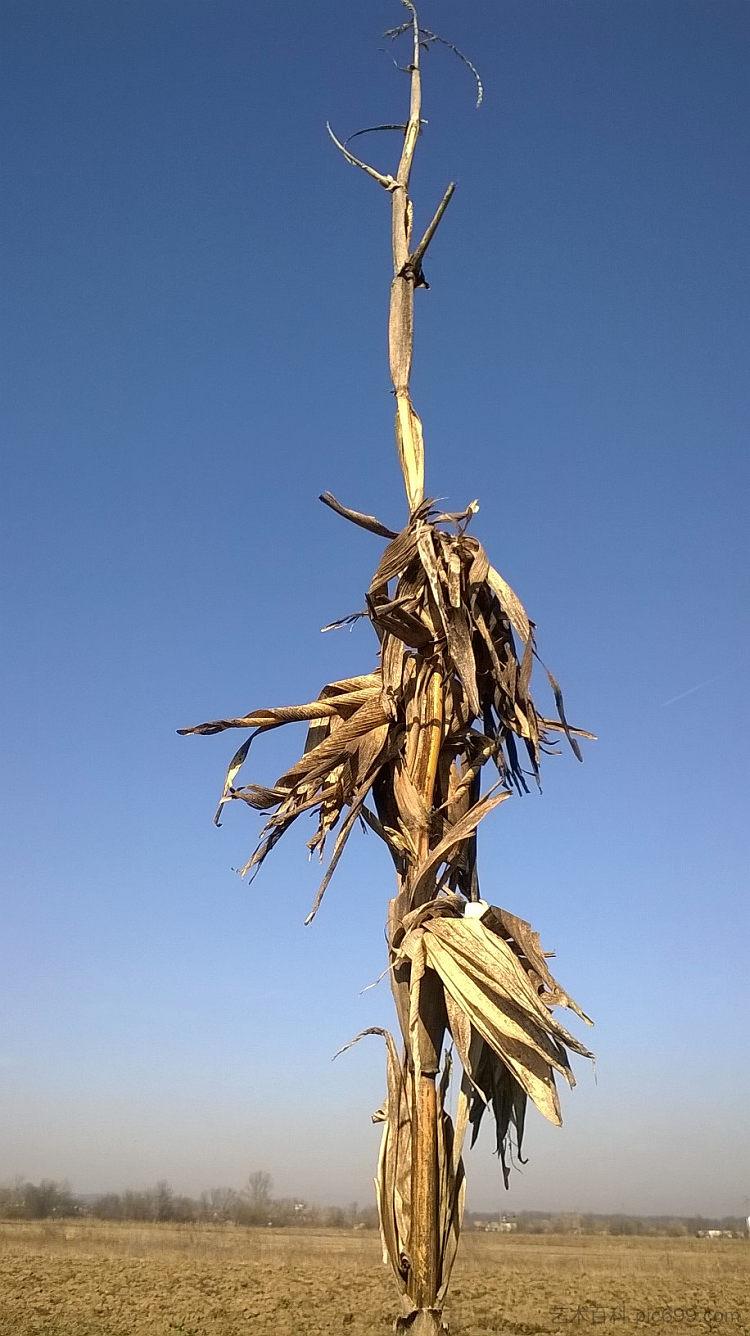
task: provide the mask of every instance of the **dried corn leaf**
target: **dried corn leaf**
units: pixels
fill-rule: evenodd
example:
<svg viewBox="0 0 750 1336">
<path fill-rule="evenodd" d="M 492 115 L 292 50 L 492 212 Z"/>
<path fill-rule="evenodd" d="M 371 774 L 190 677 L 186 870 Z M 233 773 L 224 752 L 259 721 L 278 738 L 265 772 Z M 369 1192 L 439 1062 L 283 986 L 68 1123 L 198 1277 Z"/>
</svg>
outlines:
<svg viewBox="0 0 750 1336">
<path fill-rule="evenodd" d="M 581 762 L 584 760 L 575 735 L 581 731 L 571 728 L 566 719 L 564 701 L 560 685 L 549 669 L 543 663 L 554 696 L 557 710 L 562 728 L 577 759 Z M 537 654 L 538 661 L 542 662 Z"/>
<path fill-rule="evenodd" d="M 440 1283 L 437 1296 L 438 1305 L 442 1304 L 445 1298 L 459 1242 L 465 1204 L 465 1173 L 461 1156 L 468 1117 L 468 1098 L 463 1086 L 459 1093 L 455 1128 L 452 1120 L 445 1106 L 450 1078 L 450 1056 L 445 1061 L 444 1075 L 438 1087 L 437 1130 L 438 1191 L 440 1259 L 439 1266 Z"/>
<path fill-rule="evenodd" d="M 409 981 L 408 1049 L 412 1056 L 415 1083 L 419 1083 L 422 1074 L 421 1057 L 421 1045 L 419 1041 L 420 1021 L 421 1012 L 420 1005 L 421 986 L 427 966 L 423 932 L 418 928 L 407 934 L 403 948 L 404 953 L 408 954 L 410 962 Z"/>
<path fill-rule="evenodd" d="M 373 1121 L 384 1123 L 377 1174 L 375 1183 L 384 1262 L 391 1265 L 402 1295 L 406 1293 L 410 1267 L 408 1248 L 411 1219 L 411 1136 L 412 1114 L 411 1084 L 392 1035 L 381 1027 L 372 1027 L 365 1030 L 339 1052 L 345 1051 L 364 1036 L 373 1034 L 382 1036 L 386 1042 L 387 1064 L 386 1068 L 387 1092 L 385 1105 L 373 1115 Z"/>
<path fill-rule="evenodd" d="M 430 811 L 407 769 L 406 765 L 397 764 L 393 774 L 393 791 L 399 814 L 399 822 L 402 829 L 410 834 L 412 847 L 414 847 L 414 839 L 423 831 L 429 829 L 430 821 Z"/>
<path fill-rule="evenodd" d="M 500 1159 L 505 1189 L 509 1188 L 510 1165 L 507 1158 L 511 1149 L 510 1142 L 511 1128 L 515 1129 L 516 1151 L 519 1161 L 523 1164 L 522 1152 L 527 1096 L 506 1065 L 486 1044 L 482 1043 L 480 1056 L 476 1066 L 476 1087 L 471 1091 L 469 1119 L 472 1125 L 471 1146 L 475 1144 L 483 1116 L 488 1106 L 492 1107 L 496 1131 L 496 1153 Z M 485 1096 L 478 1093 L 477 1086 L 482 1092 L 487 1092 Z"/>
<path fill-rule="evenodd" d="M 447 557 L 448 581 L 449 603 L 455 609 L 461 608 L 461 559 L 459 551 L 454 547 L 449 550 Z"/>
<path fill-rule="evenodd" d="M 395 864 L 398 869 L 403 861 L 404 855 L 409 852 L 409 848 L 399 832 L 392 828 L 385 826 L 375 814 L 366 805 L 361 808 L 362 819 L 386 844 Z"/>
<path fill-rule="evenodd" d="M 430 525 L 420 524 L 417 530 L 417 540 L 420 559 L 428 581 L 440 626 L 446 639 L 450 665 L 457 674 L 465 690 L 470 713 L 476 717 L 480 711 L 476 680 L 476 670 L 467 620 L 464 609 L 453 607 L 445 600 L 438 561 L 433 542 L 433 529 Z M 444 583 L 449 586 L 447 574 Z"/>
<path fill-rule="evenodd" d="M 445 1002 L 449 1028 L 455 1048 L 464 1071 L 472 1085 L 476 1086 L 476 1078 L 470 1058 L 470 1054 L 473 1034 L 470 1021 L 466 1013 L 457 1003 L 450 992 L 445 991 Z"/>
<path fill-rule="evenodd" d="M 323 700 L 332 699 L 340 699 L 360 690 L 368 691 L 378 689 L 380 682 L 379 669 L 376 669 L 369 673 L 335 681 L 326 685 L 321 691 L 319 699 Z"/>
<path fill-rule="evenodd" d="M 565 733 L 567 728 L 558 720 L 550 719 L 542 716 L 538 716 L 538 721 L 542 731 L 545 733 L 550 732 Z M 579 726 L 568 725 L 568 731 L 577 738 L 584 738 L 588 740 L 597 740 L 597 735 Z"/>
<path fill-rule="evenodd" d="M 482 917 L 482 923 L 488 928 L 516 947 L 517 953 L 526 958 L 531 968 L 539 977 L 540 981 L 548 991 L 548 995 L 543 998 L 547 1006 L 562 1005 L 573 1011 L 588 1025 L 594 1025 L 592 1021 L 560 986 L 551 973 L 547 964 L 547 958 L 541 947 L 539 934 L 533 930 L 528 922 L 499 907 L 491 905 Z"/>
<path fill-rule="evenodd" d="M 472 613 L 474 625 L 482 640 L 489 656 L 491 671 L 494 677 L 497 690 L 508 696 L 512 699 L 515 695 L 516 662 L 512 656 L 507 660 L 505 665 L 501 662 L 498 653 L 498 646 L 490 631 L 487 621 L 479 606 L 475 606 Z"/>
<path fill-rule="evenodd" d="M 434 637 L 432 629 L 421 619 L 410 598 L 398 598 L 381 604 L 368 597 L 368 604 L 370 619 L 378 635 L 382 638 L 387 634 L 394 636 L 408 648 L 425 650 L 433 645 Z"/>
<path fill-rule="evenodd" d="M 388 720 L 372 728 L 363 735 L 355 754 L 356 767 L 356 775 L 364 777 L 371 773 L 376 763 L 381 760 L 383 752 L 388 748 L 390 740 L 390 724 Z"/>
<path fill-rule="evenodd" d="M 524 644 L 530 639 L 533 626 L 520 600 L 512 589 L 494 567 L 490 565 L 486 578 L 489 585 L 519 636 Z"/>
<path fill-rule="evenodd" d="M 490 565 L 487 555 L 482 545 L 477 539 L 464 537 L 462 541 L 463 548 L 471 557 L 467 575 L 467 583 L 469 587 L 473 586 L 482 585 L 488 580 Z"/>
<path fill-rule="evenodd" d="M 385 538 L 393 539 L 397 536 L 395 532 L 387 527 L 375 517 L 358 512 L 343 505 L 329 491 L 319 495 L 319 500 L 332 509 L 341 516 L 349 520 L 358 526 Z"/>
<path fill-rule="evenodd" d="M 255 809 L 261 811 L 265 811 L 285 801 L 289 796 L 286 791 L 277 787 L 266 787 L 253 784 L 249 784 L 241 787 L 232 789 L 227 799 L 240 799 Z"/>
<path fill-rule="evenodd" d="M 414 929 L 420 928 L 432 918 L 443 917 L 457 918 L 463 915 L 465 903 L 461 896 L 450 894 L 441 894 L 433 899 L 408 912 L 403 915 L 400 934 L 394 938 L 394 945 L 398 945 L 404 934 Z"/>
<path fill-rule="evenodd" d="M 378 692 L 377 696 L 373 696 L 321 742 L 303 755 L 284 775 L 278 782 L 280 786 L 289 787 L 299 781 L 310 783 L 313 779 L 322 779 L 332 768 L 339 765 L 350 749 L 355 749 L 363 735 L 374 729 L 378 729 L 388 721 L 381 705 Z"/>
<path fill-rule="evenodd" d="M 414 558 L 418 550 L 417 533 L 415 524 L 411 523 L 398 534 L 385 548 L 372 579 L 368 592 L 371 597 L 375 597 L 387 590 L 390 580 L 400 575 Z"/>
<path fill-rule="evenodd" d="M 437 936 L 474 976 L 481 987 L 500 992 L 505 999 L 509 1010 L 518 1008 L 529 1016 L 542 1031 L 581 1056 L 592 1058 L 591 1052 L 554 1017 L 532 983 L 517 955 L 503 938 L 492 932 L 477 918 L 445 919 L 436 917 L 425 925 L 432 936 Z M 559 1068 L 566 1075 L 570 1070 L 563 1054 L 564 1067 Z"/>
<path fill-rule="evenodd" d="M 401 638 L 391 634 L 384 636 L 382 651 L 382 691 L 381 704 L 391 720 L 396 718 L 396 708 L 395 703 L 401 688 L 406 647 Z"/>
<path fill-rule="evenodd" d="M 213 820 L 217 828 L 221 826 L 221 815 L 223 807 L 229 796 L 237 775 L 248 755 L 251 743 L 257 732 L 253 732 L 238 749 L 230 762 L 226 775 L 221 797 Z"/>
<path fill-rule="evenodd" d="M 506 1009 L 497 1004 L 496 995 L 487 996 L 471 976 L 457 966 L 454 958 L 442 943 L 430 940 L 427 949 L 429 964 L 439 974 L 446 990 L 465 1013 L 473 1026 L 495 1053 L 505 1061 L 544 1116 L 558 1126 L 561 1122 L 561 1113 L 552 1071 L 552 1065 L 561 1067 L 559 1056 L 536 1026 L 535 1034 L 530 1037 L 523 1013 L 517 1011 L 515 1017 L 508 1015 Z"/>
<path fill-rule="evenodd" d="M 531 635 L 525 644 L 517 681 L 517 696 L 522 703 L 527 702 L 532 670 L 534 649 Z M 516 705 L 516 711 L 520 718 L 524 718 Z M 524 736 L 528 736 L 527 732 Z"/>
<path fill-rule="evenodd" d="M 212 735 L 230 728 L 239 728 L 250 727 L 260 731 L 279 727 L 288 723 L 305 722 L 314 719 L 323 719 L 339 713 L 342 708 L 354 708 L 363 702 L 370 700 L 379 688 L 374 685 L 331 701 L 318 700 L 299 706 L 280 707 L 258 710 L 243 717 L 217 720 L 178 730 L 179 735 Z"/>
<path fill-rule="evenodd" d="M 366 793 L 354 801 L 338 833 L 330 862 L 318 889 L 313 905 L 305 920 L 306 926 L 312 921 L 320 906 L 323 896 L 334 873 L 355 822 L 364 804 Z"/>
<path fill-rule="evenodd" d="M 332 728 L 340 719 L 336 714 L 311 722 L 308 729 L 303 750 L 303 755 L 312 751 L 329 736 Z"/>
<path fill-rule="evenodd" d="M 425 918 L 420 926 L 408 929 L 395 959 L 412 957 L 412 940 L 418 935 L 420 952 L 425 952 L 426 963 L 437 972 L 452 1003 L 447 1003 L 449 1021 L 462 1051 L 462 1061 L 468 1062 L 466 1023 L 457 1021 L 457 1011 L 461 1011 L 469 1024 L 484 1040 L 546 1117 L 556 1124 L 561 1121 L 559 1102 L 554 1084 L 553 1069 L 563 1074 L 570 1084 L 575 1084 L 564 1047 L 588 1057 L 590 1052 L 558 1023 L 538 996 L 520 960 L 504 939 L 489 931 L 478 919 L 457 918 L 449 915 Z M 476 1081 L 476 1074 L 466 1065 L 471 1080 Z"/>
<path fill-rule="evenodd" d="M 426 899 L 428 890 L 437 890 L 435 883 L 438 871 L 443 863 L 450 860 L 451 856 L 461 842 L 471 835 L 483 818 L 494 808 L 510 796 L 507 792 L 494 793 L 490 791 L 487 795 L 474 805 L 449 831 L 439 842 L 419 867 L 414 880 L 412 896 L 412 902 L 417 905 Z"/>
</svg>

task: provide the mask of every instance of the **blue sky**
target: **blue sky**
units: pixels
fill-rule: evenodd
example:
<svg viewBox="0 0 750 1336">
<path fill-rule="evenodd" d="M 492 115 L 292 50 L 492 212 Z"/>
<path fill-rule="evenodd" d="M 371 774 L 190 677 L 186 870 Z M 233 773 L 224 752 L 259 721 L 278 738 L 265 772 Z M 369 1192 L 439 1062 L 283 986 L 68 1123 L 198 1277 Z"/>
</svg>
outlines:
<svg viewBox="0 0 750 1336">
<path fill-rule="evenodd" d="M 234 738 L 177 738 L 176 727 L 261 705 L 306 701 L 328 680 L 374 666 L 374 639 L 366 627 L 320 636 L 319 627 L 359 607 L 382 543 L 342 522 L 315 500 L 322 489 L 399 527 L 406 513 L 393 441 L 385 340 L 390 255 L 386 196 L 338 157 L 325 135 L 403 117 L 407 88 L 379 34 L 402 19 L 398 4 L 266 6 L 231 0 L 8 0 L 3 11 L 6 120 L 3 514 L 3 1013 L 0 1178 L 66 1176 L 83 1192 L 168 1178 L 178 1190 L 239 1183 L 256 1167 L 272 1172 L 277 1194 L 367 1202 L 378 1140 L 368 1118 L 383 1096 L 383 1055 L 373 1039 L 331 1065 L 331 1054 L 362 1027 L 392 1020 L 387 984 L 359 995 L 382 970 L 391 867 L 370 835 L 351 842 L 313 927 L 302 926 L 318 882 L 293 831 L 249 888 L 233 874 L 255 845 L 255 815 L 230 810 L 219 832 L 210 823 Z M 469 74 L 445 51 L 430 52 L 425 71 L 425 128 L 413 181 L 418 228 L 453 178 L 459 187 L 428 258 L 431 291 L 418 293 L 414 397 L 425 424 L 428 491 L 458 508 L 479 497 L 475 530 L 538 624 L 540 652 L 563 683 L 570 717 L 599 733 L 581 767 L 567 754 L 547 762 L 543 796 L 509 801 L 484 824 L 480 865 L 483 893 L 539 928 L 563 984 L 595 1018 L 596 1081 L 583 1063 L 559 1132 L 530 1117 L 527 1165 L 505 1197 L 488 1139 L 468 1157 L 469 1204 L 479 1207 L 740 1213 L 750 1194 L 746 1141 L 747 814 L 748 205 L 750 12 L 745 0 L 429 0 L 421 19 L 459 44 L 482 70 L 486 101 L 477 112 Z M 270 781 L 303 745 L 301 732 L 258 741 L 251 776 Z M 386 135 L 366 144 L 380 167 L 391 168 L 398 141 Z"/>
</svg>

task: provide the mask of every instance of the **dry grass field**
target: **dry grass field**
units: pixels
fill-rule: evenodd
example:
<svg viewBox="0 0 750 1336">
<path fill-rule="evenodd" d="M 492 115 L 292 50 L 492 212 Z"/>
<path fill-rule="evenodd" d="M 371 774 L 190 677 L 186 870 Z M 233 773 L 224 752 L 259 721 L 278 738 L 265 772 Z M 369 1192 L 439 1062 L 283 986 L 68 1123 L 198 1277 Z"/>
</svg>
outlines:
<svg viewBox="0 0 750 1336">
<path fill-rule="evenodd" d="M 385 1335 L 392 1330 L 396 1289 L 380 1261 L 379 1242 L 373 1233 L 270 1231 L 221 1226 L 143 1225 L 69 1221 L 52 1223 L 0 1223 L 0 1336 L 276 1336 Z M 466 1235 L 461 1246 L 446 1310 L 452 1336 L 482 1336 L 492 1333 L 526 1336 L 599 1329 L 610 1331 L 735 1332 L 750 1336 L 750 1246 L 746 1241 Z"/>
</svg>

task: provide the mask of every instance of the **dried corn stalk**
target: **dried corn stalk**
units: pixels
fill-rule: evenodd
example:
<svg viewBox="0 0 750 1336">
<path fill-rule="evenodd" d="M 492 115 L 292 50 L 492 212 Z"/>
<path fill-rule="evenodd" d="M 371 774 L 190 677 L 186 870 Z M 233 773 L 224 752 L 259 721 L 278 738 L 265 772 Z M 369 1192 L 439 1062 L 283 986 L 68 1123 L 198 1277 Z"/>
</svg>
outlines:
<svg viewBox="0 0 750 1336">
<path fill-rule="evenodd" d="M 524 920 L 480 900 L 476 853 L 477 826 L 492 809 L 538 780 L 541 757 L 563 734 L 580 760 L 579 738 L 594 736 L 568 723 L 559 686 L 545 668 L 556 704 L 556 718 L 540 714 L 531 696 L 531 678 L 537 653 L 533 625 L 520 600 L 491 564 L 480 542 L 467 532 L 477 502 L 458 514 L 445 514 L 424 497 L 423 431 L 410 397 L 414 289 L 426 285 L 421 262 L 454 190 L 451 185 L 418 246 L 410 247 L 413 212 L 407 188 L 421 123 L 421 52 L 439 38 L 419 26 L 411 0 L 403 0 L 411 19 L 390 35 L 411 34 L 410 105 L 397 174 L 386 176 L 355 157 L 332 136 L 348 161 L 362 168 L 391 194 L 394 272 L 389 327 L 391 373 L 396 401 L 396 439 L 409 505 L 409 519 L 400 533 L 324 494 L 320 499 L 345 518 L 387 540 L 359 615 L 370 620 L 378 643 L 378 663 L 369 673 L 328 684 L 316 699 L 304 705 L 268 708 L 183 729 L 183 733 L 209 734 L 237 728 L 251 731 L 230 761 L 215 820 L 228 802 L 244 802 L 266 815 L 260 839 L 242 872 L 257 872 L 268 853 L 300 814 L 315 811 L 318 825 L 308 847 L 329 861 L 307 921 L 314 916 L 358 817 L 385 842 L 395 865 L 398 893 L 390 903 L 388 923 L 390 975 L 404 1050 L 383 1030 L 387 1048 L 387 1099 L 375 1118 L 384 1125 L 376 1188 L 384 1250 L 403 1295 L 399 1330 L 441 1331 L 440 1312 L 459 1238 L 464 1197 L 463 1141 L 470 1124 L 474 1141 L 485 1109 L 491 1105 L 506 1187 L 512 1136 L 520 1158 L 527 1099 L 554 1123 L 562 1121 L 554 1073 L 574 1084 L 568 1053 L 592 1055 L 553 1015 L 553 1006 L 566 1006 L 588 1021 L 551 975 L 537 935 Z M 254 738 L 262 732 L 300 721 L 309 725 L 303 754 L 271 787 L 237 782 Z M 462 1066 L 455 1127 L 446 1106 L 452 1059 L 442 1054 L 446 1036 Z M 481 796 L 481 774 L 490 765 L 494 784 Z"/>
</svg>

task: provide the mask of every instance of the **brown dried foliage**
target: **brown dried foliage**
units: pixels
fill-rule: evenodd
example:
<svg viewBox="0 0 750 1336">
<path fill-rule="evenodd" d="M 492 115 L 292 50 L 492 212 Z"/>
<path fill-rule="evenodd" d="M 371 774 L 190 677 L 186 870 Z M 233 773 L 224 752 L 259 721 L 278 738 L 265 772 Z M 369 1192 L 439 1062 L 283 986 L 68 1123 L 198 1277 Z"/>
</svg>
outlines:
<svg viewBox="0 0 750 1336">
<path fill-rule="evenodd" d="M 414 905 L 434 898 L 440 890 L 458 891 L 468 900 L 479 899 L 474 830 L 484 815 L 514 790 L 528 791 L 528 780 L 538 781 L 541 754 L 563 732 L 579 756 L 578 737 L 594 736 L 567 724 L 561 702 L 557 720 L 539 715 L 530 694 L 531 667 L 535 655 L 534 628 L 517 597 L 491 566 L 480 543 L 464 531 L 469 515 L 441 516 L 426 501 L 385 548 L 367 593 L 367 614 L 380 642 L 379 666 L 368 674 L 327 684 L 316 700 L 303 705 L 259 709 L 240 717 L 219 719 L 179 730 L 183 734 L 212 734 L 235 727 L 252 729 L 230 762 L 215 821 L 227 801 L 241 801 L 269 815 L 256 848 L 241 872 L 257 871 L 268 853 L 300 814 L 316 809 L 319 825 L 308 846 L 322 858 L 328 837 L 336 831 L 332 856 L 309 918 L 313 917 L 358 815 L 386 842 L 401 879 L 409 878 Z M 309 723 L 303 756 L 270 787 L 235 782 L 255 736 L 295 721 Z M 424 759 L 434 770 L 433 802 L 428 809 L 411 764 L 421 733 L 435 723 L 436 711 L 441 721 L 434 754 Z M 489 761 L 496 772 L 496 788 L 480 800 L 480 774 Z M 429 856 L 419 857 L 420 836 L 427 834 Z M 519 660 L 514 630 L 524 646 Z"/>
<path fill-rule="evenodd" d="M 379 665 L 372 673 L 327 684 L 316 700 L 301 706 L 268 708 L 179 731 L 206 735 L 235 727 L 253 730 L 230 762 L 220 804 L 239 800 L 267 814 L 260 840 L 242 872 L 256 872 L 271 849 L 300 814 L 315 810 L 318 826 L 308 846 L 322 857 L 329 838 L 334 848 L 307 921 L 313 918 L 358 816 L 386 843 L 409 902 L 390 941 L 393 971 L 408 964 L 408 1015 L 416 1028 L 422 978 L 431 969 L 442 982 L 448 1028 L 464 1071 L 456 1129 L 445 1108 L 446 1070 L 438 1088 L 442 1275 L 447 1282 L 459 1232 L 465 1188 L 461 1152 L 467 1122 L 475 1140 L 484 1109 L 491 1105 L 506 1186 L 511 1134 L 520 1157 L 527 1097 L 553 1122 L 561 1122 L 554 1072 L 574 1084 L 566 1049 L 590 1057 L 589 1051 L 553 1018 L 551 1007 L 562 1004 L 588 1020 L 552 977 L 537 935 L 523 919 L 479 901 L 475 832 L 482 818 L 513 793 L 538 780 L 541 755 L 563 734 L 580 757 L 577 738 L 594 736 L 567 723 L 558 684 L 552 679 L 559 718 L 540 715 L 530 694 L 531 672 L 536 653 L 534 627 L 517 596 L 491 566 L 481 544 L 465 531 L 476 506 L 459 515 L 441 515 L 426 501 L 385 547 L 366 596 L 367 614 L 379 641 Z M 376 1117 L 385 1124 L 376 1188 L 385 1250 L 405 1294 L 409 1271 L 412 1073 L 419 1049 L 413 1034 L 402 1059 L 388 1034 L 388 1098 Z M 271 788 L 235 782 L 255 736 L 286 723 L 308 722 L 305 751 Z M 335 502 L 332 508 L 382 535 L 388 528 Z M 433 776 L 431 804 L 424 802 L 425 778 L 414 768 L 420 757 Z M 481 772 L 488 763 L 496 773 L 493 788 L 480 797 Z"/>
</svg>

